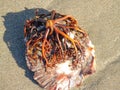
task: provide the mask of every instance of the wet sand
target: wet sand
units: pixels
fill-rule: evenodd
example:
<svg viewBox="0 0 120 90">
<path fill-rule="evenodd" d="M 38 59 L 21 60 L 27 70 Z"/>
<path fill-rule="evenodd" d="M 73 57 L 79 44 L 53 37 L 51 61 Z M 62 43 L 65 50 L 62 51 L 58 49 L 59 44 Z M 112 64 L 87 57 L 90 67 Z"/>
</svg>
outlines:
<svg viewBox="0 0 120 90">
<path fill-rule="evenodd" d="M 95 46 L 96 53 L 96 73 L 92 75 L 85 79 L 81 87 L 79 88 L 73 88 L 73 90 L 119 90 L 120 88 L 120 34 L 120 0 L 83 0 L 50 0 L 21 0 L 17 1 L 13 0 L 1 0 L 0 3 L 0 36 L 0 90 L 42 90 L 32 78 L 33 74 L 33 73 L 29 71 L 26 65 L 24 51 L 25 53 L 25 48 L 23 38 L 23 27 L 25 20 L 30 18 L 34 16 L 34 12 L 35 8 L 40 8 L 40 13 L 45 13 L 49 12 L 46 10 L 55 10 L 58 12 L 65 14 L 69 14 L 75 17 L 78 21 L 80 26 L 88 32 L 90 37 L 92 41 Z"/>
</svg>

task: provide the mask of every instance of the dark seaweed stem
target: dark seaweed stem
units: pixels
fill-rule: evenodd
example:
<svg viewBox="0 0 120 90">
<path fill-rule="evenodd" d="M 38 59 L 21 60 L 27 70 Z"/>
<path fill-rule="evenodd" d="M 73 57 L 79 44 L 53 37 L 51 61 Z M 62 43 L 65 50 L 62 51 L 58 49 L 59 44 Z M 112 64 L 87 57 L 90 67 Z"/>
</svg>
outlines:
<svg viewBox="0 0 120 90">
<path fill-rule="evenodd" d="M 38 49 L 39 49 L 40 52 L 42 52 L 41 59 L 45 61 L 45 65 L 47 69 L 47 67 L 52 67 L 57 63 L 61 63 L 59 62 L 64 61 L 66 55 L 67 56 L 76 57 L 76 59 L 75 57 L 76 62 L 72 63 L 76 65 L 78 58 L 78 52 L 83 53 L 81 52 L 82 50 L 81 45 L 79 41 L 74 39 L 75 38 L 71 38 L 68 34 L 70 31 L 72 34 L 72 31 L 79 32 L 85 34 L 82 36 L 86 36 L 87 35 L 85 31 L 82 30 L 78 27 L 77 22 L 72 16 L 68 15 L 63 15 L 56 13 L 54 10 L 50 13 L 52 14 L 44 15 L 38 15 L 38 11 L 37 9 L 35 19 L 31 20 L 27 20 L 24 29 L 24 35 L 26 39 L 27 37 L 27 47 L 30 47 L 27 50 L 27 55 L 29 56 L 31 63 L 34 63 L 38 58 L 38 56 L 34 54 L 37 54 L 37 52 L 33 52 Z M 45 30 L 37 31 L 39 27 L 40 27 L 43 26 L 45 27 Z M 70 47 L 67 46 L 67 42 L 71 43 L 72 46 Z M 71 52 L 69 52 L 69 50 L 74 50 Z M 76 52 L 74 54 L 74 56 L 72 52 Z M 32 35 L 33 31 L 35 33 Z M 38 39 L 33 39 L 35 37 Z M 63 40 L 64 38 L 64 42 Z M 38 24 L 35 24 L 36 23 Z"/>
<path fill-rule="evenodd" d="M 56 35 L 58 42 L 60 46 L 61 51 L 63 52 L 63 50 L 62 45 L 60 40 L 59 35 L 57 32 Z"/>
</svg>

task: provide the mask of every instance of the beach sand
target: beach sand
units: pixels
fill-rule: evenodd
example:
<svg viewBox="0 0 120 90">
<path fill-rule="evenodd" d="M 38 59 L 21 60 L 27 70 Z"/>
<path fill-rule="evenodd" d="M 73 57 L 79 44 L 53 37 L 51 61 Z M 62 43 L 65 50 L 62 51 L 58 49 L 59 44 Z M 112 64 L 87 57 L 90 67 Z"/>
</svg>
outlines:
<svg viewBox="0 0 120 90">
<path fill-rule="evenodd" d="M 51 11 L 53 9 L 60 13 L 65 14 L 69 14 L 73 16 L 77 19 L 80 26 L 82 28 L 88 32 L 90 38 L 95 46 L 96 64 L 96 73 L 92 75 L 85 79 L 81 87 L 77 88 L 73 88 L 73 90 L 120 90 L 120 0 L 66 0 L 0 0 L 0 90 L 42 90 L 38 85 L 32 78 L 33 74 L 31 71 L 29 71 L 26 65 L 25 56 L 25 47 L 23 38 L 23 28 L 25 20 L 30 18 L 34 16 L 34 12 L 35 8 L 39 8 L 41 13 L 45 13 L 49 12 L 47 10 Z"/>
</svg>

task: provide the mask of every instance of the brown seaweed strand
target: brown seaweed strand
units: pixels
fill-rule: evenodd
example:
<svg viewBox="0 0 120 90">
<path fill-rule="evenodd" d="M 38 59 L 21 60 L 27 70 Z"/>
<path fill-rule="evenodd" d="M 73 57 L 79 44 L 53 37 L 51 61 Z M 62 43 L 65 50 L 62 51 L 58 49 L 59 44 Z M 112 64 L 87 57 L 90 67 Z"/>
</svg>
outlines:
<svg viewBox="0 0 120 90">
<path fill-rule="evenodd" d="M 77 48 L 73 39 L 71 38 L 66 34 L 60 30 L 56 27 L 54 27 L 55 31 L 57 32 L 66 38 L 71 41 L 75 49 L 77 55 Z"/>
<path fill-rule="evenodd" d="M 56 31 L 56 36 L 59 44 L 62 51 L 63 53 L 63 50 L 60 39 L 59 40 L 59 35 Z"/>
<path fill-rule="evenodd" d="M 45 51 L 46 53 L 45 48 L 45 44 L 47 41 L 47 39 L 50 29 L 48 28 L 45 34 L 44 39 L 42 45 L 42 55 L 46 62 L 46 68 L 48 64 L 49 66 L 48 59 L 46 57 Z"/>
</svg>

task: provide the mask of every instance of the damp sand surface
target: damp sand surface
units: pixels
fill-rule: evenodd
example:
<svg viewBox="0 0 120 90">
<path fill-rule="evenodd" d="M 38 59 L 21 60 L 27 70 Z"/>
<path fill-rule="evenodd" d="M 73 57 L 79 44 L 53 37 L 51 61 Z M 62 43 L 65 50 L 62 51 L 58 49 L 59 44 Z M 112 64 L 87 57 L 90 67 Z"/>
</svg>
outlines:
<svg viewBox="0 0 120 90">
<path fill-rule="evenodd" d="M 120 0 L 72 0 L 28 0 L 21 0 L 17 1 L 13 0 L 0 0 L 0 90 L 42 90 L 32 78 L 33 74 L 31 71 L 29 71 L 26 65 L 25 58 L 25 47 L 23 37 L 23 28 L 25 20 L 30 18 L 34 16 L 34 12 L 35 8 L 40 8 L 40 13 L 45 13 L 49 12 L 47 10 L 51 11 L 53 9 L 60 13 L 67 14 L 69 14 L 73 16 L 77 19 L 80 26 L 82 28 L 87 31 L 92 42 L 95 46 L 96 64 L 96 73 L 86 78 L 83 83 L 81 87 L 77 88 L 73 88 L 73 90 L 119 90 L 120 88 L 120 34 Z"/>
</svg>

